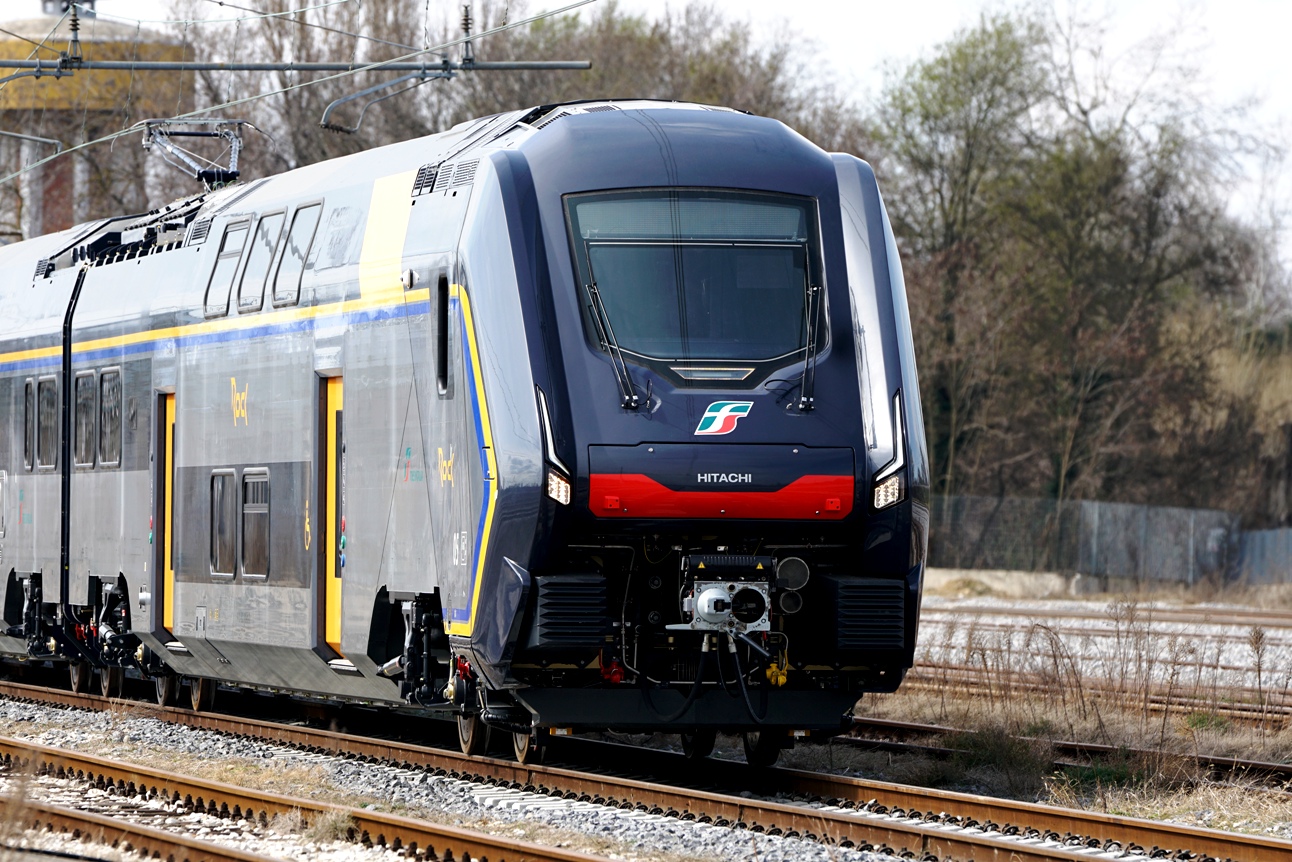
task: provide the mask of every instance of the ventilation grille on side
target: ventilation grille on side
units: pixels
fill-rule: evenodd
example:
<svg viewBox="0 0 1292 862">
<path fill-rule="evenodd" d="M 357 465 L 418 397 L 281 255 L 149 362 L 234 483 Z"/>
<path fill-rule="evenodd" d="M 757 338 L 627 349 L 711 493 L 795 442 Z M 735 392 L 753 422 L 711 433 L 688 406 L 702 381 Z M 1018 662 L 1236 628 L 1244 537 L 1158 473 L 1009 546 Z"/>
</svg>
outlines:
<svg viewBox="0 0 1292 862">
<path fill-rule="evenodd" d="M 593 105 L 582 109 L 584 113 L 590 113 L 621 110 L 617 106 L 608 104 L 603 104 L 599 105 Z"/>
<path fill-rule="evenodd" d="M 38 280 L 48 277 L 54 270 L 54 261 L 47 259 L 42 259 L 37 262 L 34 279 Z"/>
<path fill-rule="evenodd" d="M 475 176 L 478 164 L 478 159 L 463 162 L 457 165 L 453 178 L 452 185 L 456 187 L 472 184 Z"/>
<path fill-rule="evenodd" d="M 450 164 L 448 165 L 441 165 L 434 182 L 433 187 L 433 191 L 441 191 L 450 186 L 453 181 L 456 165 Z"/>
<path fill-rule="evenodd" d="M 412 188 L 411 194 L 415 196 L 428 193 L 434 188 L 438 170 L 438 164 L 428 164 L 423 166 L 419 169 Z"/>
<path fill-rule="evenodd" d="M 554 122 L 564 117 L 569 116 L 571 112 L 562 110 L 551 114 L 534 125 L 534 129 L 542 129 Z"/>
<path fill-rule="evenodd" d="M 195 222 L 191 230 L 186 245 L 190 246 L 200 244 L 205 241 L 210 232 L 213 220 L 209 217 Z"/>
<path fill-rule="evenodd" d="M 606 580 L 602 575 L 561 575 L 536 578 L 536 610 L 532 629 L 527 646 L 539 649 L 568 648 L 595 648 L 604 645 L 606 637 L 611 634 Z"/>
<path fill-rule="evenodd" d="M 822 579 L 833 591 L 833 608 L 836 631 L 836 647 L 840 650 L 900 650 L 904 648 L 905 636 L 905 608 L 906 586 L 903 580 L 835 577 L 828 576 Z"/>
</svg>

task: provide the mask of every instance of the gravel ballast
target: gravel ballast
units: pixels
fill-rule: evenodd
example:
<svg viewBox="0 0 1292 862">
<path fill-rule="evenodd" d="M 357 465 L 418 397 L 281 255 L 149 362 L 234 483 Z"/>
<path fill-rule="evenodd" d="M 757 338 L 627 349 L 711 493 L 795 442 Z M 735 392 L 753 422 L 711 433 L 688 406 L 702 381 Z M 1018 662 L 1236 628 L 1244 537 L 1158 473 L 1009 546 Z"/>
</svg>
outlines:
<svg viewBox="0 0 1292 862">
<path fill-rule="evenodd" d="M 102 713 L 62 709 L 0 699 L 0 734 L 44 744 L 239 784 L 267 788 L 279 793 L 389 812 L 619 859 L 647 862 L 748 859 L 764 862 L 888 862 L 889 856 L 568 800 L 435 775 L 430 772 L 357 762 L 334 756 L 300 752 L 282 746 L 165 723 L 124 709 Z M 283 835 L 269 828 L 264 849 L 238 843 L 241 848 L 284 858 L 326 858 L 331 862 L 395 858 L 393 854 L 334 842 L 307 841 L 303 835 Z M 253 830 L 237 829 L 239 841 Z M 221 840 L 216 831 L 202 837 Z"/>
</svg>

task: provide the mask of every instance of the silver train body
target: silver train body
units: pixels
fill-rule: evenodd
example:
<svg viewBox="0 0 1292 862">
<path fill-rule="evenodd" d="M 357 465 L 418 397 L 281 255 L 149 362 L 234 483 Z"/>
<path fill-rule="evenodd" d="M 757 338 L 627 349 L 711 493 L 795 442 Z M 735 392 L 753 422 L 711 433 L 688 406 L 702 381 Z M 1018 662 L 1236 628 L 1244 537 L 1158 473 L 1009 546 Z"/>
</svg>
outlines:
<svg viewBox="0 0 1292 862">
<path fill-rule="evenodd" d="M 0 249 L 0 567 L 4 618 L 0 650 L 12 656 L 154 677 L 445 710 L 463 720 L 525 733 L 557 727 L 776 729 L 833 727 L 863 691 L 894 689 L 912 661 L 927 534 L 927 466 L 905 295 L 891 230 L 869 166 L 849 156 L 828 155 L 775 121 L 696 105 L 644 102 L 557 105 L 485 118 L 445 132 L 197 196 L 150 213 L 100 221 Z"/>
</svg>

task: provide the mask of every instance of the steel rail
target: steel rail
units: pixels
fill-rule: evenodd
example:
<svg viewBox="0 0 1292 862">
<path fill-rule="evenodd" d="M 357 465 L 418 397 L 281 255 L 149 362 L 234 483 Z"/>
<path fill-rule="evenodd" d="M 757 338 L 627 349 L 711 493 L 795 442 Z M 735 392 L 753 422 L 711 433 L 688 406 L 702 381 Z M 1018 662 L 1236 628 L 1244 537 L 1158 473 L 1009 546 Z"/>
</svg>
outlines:
<svg viewBox="0 0 1292 862">
<path fill-rule="evenodd" d="M 1214 774 L 1250 776 L 1266 776 L 1286 781 L 1292 778 L 1292 764 L 1247 760 L 1203 754 L 1180 753 L 1095 743 L 1058 740 L 1044 740 L 1056 753 L 1091 759 L 1131 755 L 1144 758 L 1165 757 L 1191 761 Z M 884 733 L 905 738 L 885 740 L 846 734 L 833 738 L 832 744 L 896 752 L 908 751 L 943 757 L 955 754 L 960 750 L 911 742 L 912 738 L 973 733 L 967 729 L 869 717 L 853 717 L 852 731 Z M 1083 765 L 1065 761 L 1054 766 Z"/>
<path fill-rule="evenodd" d="M 174 862 L 276 862 L 275 858 L 256 854 L 103 815 L 31 801 L 0 797 L 0 820 L 10 828 L 56 831 L 70 834 L 80 840 Z M 6 858 L 19 853 L 22 848 L 6 847 Z"/>
<path fill-rule="evenodd" d="M 1274 608 L 1262 609 L 1250 609 L 1203 607 L 1151 607 L 1142 605 L 1136 608 L 1134 615 L 1117 619 L 1106 610 L 1074 610 L 1028 607 L 1022 609 L 1005 606 L 972 606 L 961 608 L 936 605 L 922 608 L 922 616 L 952 618 L 967 625 L 976 617 L 1000 616 L 1071 620 L 1093 620 L 1132 628 L 1137 625 L 1170 622 L 1217 625 L 1259 625 L 1280 628 L 1292 627 L 1292 610 Z"/>
<path fill-rule="evenodd" d="M 1031 861 L 1090 859 L 1091 847 L 1138 847 L 1171 855 L 1183 851 L 1203 858 L 1292 862 L 1292 842 L 1028 803 L 789 769 L 751 770 L 743 764 L 711 760 L 698 764 L 671 753 L 575 740 L 576 746 L 596 746 L 596 754 L 584 758 L 654 775 L 670 772 L 680 777 L 703 775 L 721 785 L 811 798 L 826 807 L 769 801 L 565 768 L 466 756 L 454 751 L 239 717 L 153 706 L 158 718 L 198 728 L 281 743 L 313 751 L 427 769 L 454 777 L 724 825 L 740 825 L 759 832 L 809 838 L 849 846 L 934 856 L 941 859 L 993 859 Z M 100 710 L 114 702 L 103 698 L 0 682 L 0 693 Z M 1010 833 L 1032 838 L 1009 838 Z"/>
<path fill-rule="evenodd" d="M 1209 712 L 1245 721 L 1262 720 L 1286 717 L 1292 710 L 1292 699 L 1284 692 L 1229 686 L 1222 689 L 1229 697 L 1248 696 L 1253 698 L 1266 697 L 1265 703 L 1237 700 L 1221 703 L 1212 698 L 1191 695 L 1185 686 L 1179 686 L 1177 691 L 1171 693 L 1169 685 L 1159 683 L 1146 694 L 1084 682 L 1080 688 L 1084 694 L 1096 699 L 1125 701 L 1132 695 L 1131 707 L 1139 709 Z M 1014 672 L 985 673 L 979 668 L 968 666 L 920 664 L 909 673 L 903 683 L 903 689 L 934 691 L 975 688 L 995 690 L 998 696 L 1004 693 L 1030 692 L 1046 695 L 1057 694 L 1057 683 L 1041 674 Z"/>
<path fill-rule="evenodd" d="M 348 836 L 353 841 L 387 847 L 412 854 L 421 851 L 434 858 L 472 859 L 485 858 L 502 862 L 605 862 L 604 857 L 368 810 L 276 794 L 187 776 L 89 754 L 41 745 L 29 741 L 0 737 L 0 759 L 12 769 L 26 769 L 60 778 L 82 779 L 103 787 L 113 787 L 124 793 L 163 797 L 208 814 L 248 819 L 267 825 L 273 816 L 299 812 L 307 822 L 326 817 L 344 817 L 349 821 Z"/>
</svg>

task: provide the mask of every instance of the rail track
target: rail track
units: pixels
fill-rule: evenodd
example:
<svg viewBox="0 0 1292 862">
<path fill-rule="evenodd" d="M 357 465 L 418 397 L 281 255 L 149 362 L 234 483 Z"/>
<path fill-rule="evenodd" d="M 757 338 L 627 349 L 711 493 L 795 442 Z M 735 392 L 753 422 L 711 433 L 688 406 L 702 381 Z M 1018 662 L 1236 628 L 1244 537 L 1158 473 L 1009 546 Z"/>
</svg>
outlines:
<svg viewBox="0 0 1292 862">
<path fill-rule="evenodd" d="M 372 811 L 249 789 L 225 783 L 199 779 L 83 753 L 48 747 L 27 741 L 0 737 L 0 760 L 7 768 L 25 770 L 39 774 L 87 781 L 102 789 L 114 789 L 121 794 L 162 800 L 207 814 L 252 820 L 266 826 L 275 816 L 298 814 L 308 823 L 329 818 L 347 821 L 349 840 L 439 859 L 486 859 L 501 862 L 605 862 L 601 857 L 523 841 Z"/>
<path fill-rule="evenodd" d="M 1222 700 L 1219 692 L 1214 696 L 1198 695 L 1188 686 L 1156 685 L 1146 691 L 1132 691 L 1105 684 L 1099 680 L 1084 680 L 1080 686 L 1080 695 L 1130 706 L 1133 710 L 1166 711 L 1177 714 L 1206 713 L 1245 723 L 1268 724 L 1272 722 L 1285 723 L 1292 719 L 1292 691 L 1247 688 L 1239 686 L 1225 688 Z M 973 665 L 919 663 L 907 676 L 903 683 L 903 691 L 915 691 L 975 693 L 988 697 L 1000 697 L 1012 694 L 1058 695 L 1060 687 L 1069 682 L 1038 673 L 986 671 Z"/>
<path fill-rule="evenodd" d="M 552 755 L 579 765 L 541 765 L 463 756 L 456 751 L 233 716 L 131 703 L 144 714 L 193 727 L 289 745 L 311 751 L 382 762 L 495 785 L 522 793 L 546 794 L 728 826 L 925 859 L 1017 860 L 1023 862 L 1101 858 L 1219 859 L 1292 862 L 1292 842 L 934 790 L 786 769 L 753 770 L 743 764 L 713 760 L 698 763 L 664 752 L 576 740 L 553 746 Z M 110 708 L 114 700 L 5 682 L 0 684 L 0 695 L 88 709 Z M 613 764 L 614 773 L 590 771 L 588 764 Z M 741 790 L 757 794 L 752 798 L 736 795 Z"/>
<path fill-rule="evenodd" d="M 273 858 L 218 845 L 101 814 L 37 802 L 0 797 L 0 820 L 10 829 L 60 833 L 94 844 L 171 862 L 274 862 Z"/>
<path fill-rule="evenodd" d="M 924 743 L 971 731 L 944 726 L 866 717 L 856 717 L 851 733 L 834 738 L 833 743 L 862 748 L 893 752 L 916 752 L 938 757 L 950 757 L 957 753 L 956 749 Z M 1292 782 L 1292 764 L 1247 760 L 1199 754 L 1167 754 L 1168 757 L 1177 757 L 1192 762 L 1215 777 L 1244 777 L 1268 780 L 1287 790 Z M 1079 766 L 1102 760 L 1131 757 L 1148 762 L 1163 756 L 1163 752 L 1094 743 L 1048 740 L 1055 754 L 1069 759 L 1056 761 L 1054 767 Z"/>
<path fill-rule="evenodd" d="M 1133 623 L 1160 622 L 1164 623 L 1203 624 L 1221 626 L 1258 626 L 1268 629 L 1292 629 L 1292 609 L 1260 609 L 1217 606 L 1164 606 L 1153 604 L 1142 604 L 1123 615 L 1115 615 L 1104 607 L 1097 610 L 1074 609 L 1070 603 L 1059 607 L 1047 607 L 1029 604 L 1024 611 L 1006 606 L 963 604 L 952 607 L 936 603 L 926 603 L 922 610 L 922 615 L 934 619 L 945 617 L 967 618 L 1008 617 L 1016 618 L 1022 614 L 1034 619 L 1052 619 L 1071 624 L 1075 621 L 1084 620 L 1127 626 Z"/>
</svg>

